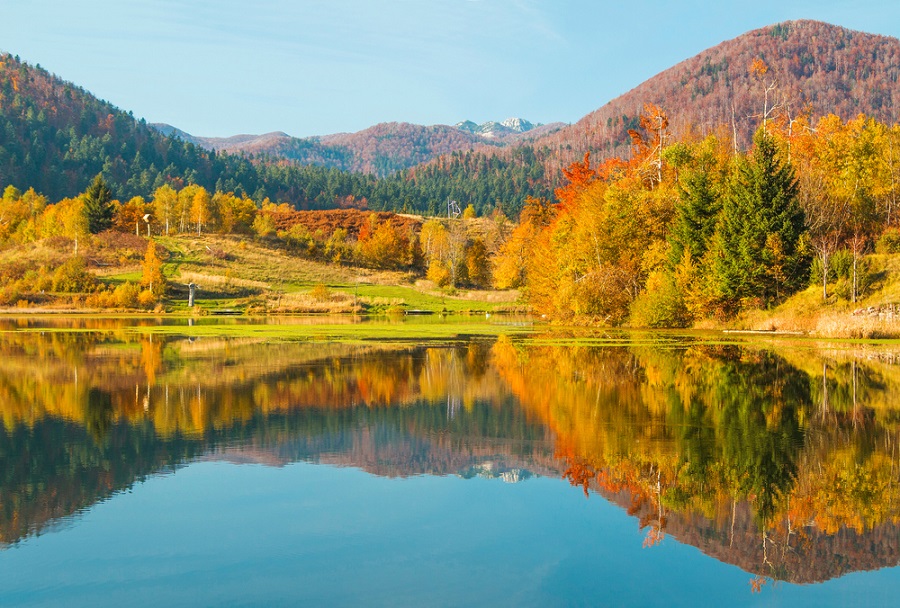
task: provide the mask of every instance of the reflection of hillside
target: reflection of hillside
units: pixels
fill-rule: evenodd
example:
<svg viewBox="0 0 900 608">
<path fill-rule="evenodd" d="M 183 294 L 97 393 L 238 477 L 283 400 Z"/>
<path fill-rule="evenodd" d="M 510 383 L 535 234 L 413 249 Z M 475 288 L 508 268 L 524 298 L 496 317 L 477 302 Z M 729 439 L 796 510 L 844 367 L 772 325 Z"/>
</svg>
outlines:
<svg viewBox="0 0 900 608">
<path fill-rule="evenodd" d="M 880 524 L 862 533 L 845 527 L 829 533 L 811 526 L 788 531 L 782 526 L 762 532 L 749 504 L 743 501 L 733 505 L 733 509 L 713 519 L 694 513 L 665 510 L 664 534 L 698 548 L 705 554 L 759 576 L 801 584 L 821 582 L 853 572 L 872 570 L 900 565 L 900 528 L 894 523 Z M 596 487 L 603 497 L 633 514 L 652 538 L 658 521 L 656 505 L 639 499 L 626 490 L 615 493 Z"/>
<path fill-rule="evenodd" d="M 6 432 L 0 434 L 0 461 L 15 464 L 4 468 L 0 480 L 0 542 L 11 542 L 89 506 L 147 476 L 201 457 L 274 464 L 302 460 L 360 467 L 380 475 L 467 474 L 475 467 L 495 467 L 498 474 L 528 467 L 534 457 L 551 460 L 546 431 L 529 423 L 503 390 L 498 377 L 486 365 L 490 345 L 474 343 L 464 348 L 406 349 L 298 343 L 265 345 L 243 341 L 201 342 L 99 339 L 42 337 L 38 334 L 13 334 L 0 343 L 0 353 L 9 364 L 0 371 L 1 410 Z M 37 351 L 46 365 L 32 365 Z"/>
<path fill-rule="evenodd" d="M 766 350 L 696 346 L 685 349 L 521 347 L 501 338 L 493 348 L 494 362 L 528 414 L 554 431 L 559 455 L 573 484 L 595 489 L 637 516 L 651 546 L 669 533 L 717 557 L 764 576 L 804 582 L 823 580 L 847 571 L 898 564 L 897 541 L 876 544 L 896 533 L 900 512 L 900 473 L 896 419 L 900 410 L 881 396 L 897 390 L 896 372 L 854 362 L 841 366 L 810 355 L 821 374 L 808 373 Z M 777 557 L 775 547 L 789 550 Z M 823 384 L 822 368 L 829 374 Z"/>
<path fill-rule="evenodd" d="M 850 571 L 897 565 L 900 554 L 900 426 L 900 409 L 892 402 L 900 387 L 898 368 L 883 360 L 866 361 L 810 349 L 774 353 L 763 349 L 667 343 L 667 349 L 621 342 L 615 347 L 567 347 L 512 342 L 509 338 L 430 348 L 224 339 L 168 339 L 106 328 L 103 332 L 15 332 L 0 335 L 0 412 L 6 432 L 0 436 L 0 482 L 0 541 L 10 542 L 40 531 L 149 475 L 201 458 L 279 466 L 301 461 L 358 467 L 377 475 L 480 475 L 514 481 L 533 473 L 559 475 L 618 504 L 637 518 L 650 546 L 670 535 L 759 576 L 798 582 L 821 581 Z"/>
</svg>

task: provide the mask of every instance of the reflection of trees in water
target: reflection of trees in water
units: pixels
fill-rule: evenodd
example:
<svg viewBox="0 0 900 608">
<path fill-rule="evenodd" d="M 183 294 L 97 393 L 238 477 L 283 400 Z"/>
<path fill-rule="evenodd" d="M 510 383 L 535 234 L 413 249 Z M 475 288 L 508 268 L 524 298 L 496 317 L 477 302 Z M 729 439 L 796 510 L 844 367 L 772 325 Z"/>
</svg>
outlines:
<svg viewBox="0 0 900 608">
<path fill-rule="evenodd" d="M 102 443 L 108 433 L 113 421 L 115 413 L 109 393 L 92 387 L 88 392 L 85 407 L 84 426 L 97 443 Z"/>
<path fill-rule="evenodd" d="M 457 348 L 385 348 L 297 344 L 267 345 L 238 341 L 220 341 L 216 346 L 157 338 L 74 343 L 80 363 L 73 368 L 67 359 L 50 359 L 29 376 L 25 344 L 42 339 L 36 334 L 16 337 L 15 345 L 0 341 L 0 355 L 5 355 L 11 366 L 0 370 L 0 385 L 9 399 L 0 402 L 6 432 L 0 431 L 0 460 L 17 463 L 0 480 L 3 499 L 0 541 L 11 542 L 110 495 L 149 474 L 207 454 L 272 463 L 306 460 L 355 465 L 382 475 L 441 474 L 490 470 L 510 479 L 526 478 L 525 466 L 549 460 L 546 430 L 526 419 L 489 365 L 490 344 L 476 343 Z M 455 405 L 451 417 L 445 408 L 448 401 Z"/>
<path fill-rule="evenodd" d="M 149 474 L 206 454 L 276 463 L 298 460 L 350 464 L 384 475 L 498 472 L 511 480 L 524 477 L 517 469 L 557 470 L 586 491 L 595 490 L 635 515 L 650 547 L 671 535 L 762 576 L 799 581 L 821 580 L 848 570 L 886 565 L 900 553 L 892 538 L 900 511 L 899 372 L 890 365 L 798 350 L 777 353 L 733 346 L 536 346 L 502 339 L 435 348 L 296 343 L 261 344 L 258 340 L 201 339 L 192 342 L 126 333 L 120 335 L 86 333 L 8 334 L 0 338 L 0 411 L 7 433 L 0 433 L 0 459 L 17 464 L 3 472 L 2 538 L 10 541 L 103 498 Z M 546 459 L 547 428 L 555 434 L 557 462 Z M 862 551 L 868 539 L 878 539 L 879 553 Z"/>
<path fill-rule="evenodd" d="M 550 347 L 523 348 L 501 338 L 494 347 L 495 363 L 528 412 L 542 419 L 558 435 L 558 455 L 565 463 L 565 475 L 573 485 L 595 490 L 626 508 L 647 532 L 646 545 L 653 545 L 670 532 L 751 571 L 776 579 L 819 580 L 842 573 L 834 559 L 866 568 L 896 563 L 896 543 L 887 543 L 883 554 L 876 558 L 860 549 L 868 546 L 864 535 L 890 536 L 900 514 L 900 450 L 896 449 L 898 409 L 883 398 L 900 388 L 900 374 L 892 368 L 877 368 L 855 360 L 827 362 L 828 378 L 821 377 L 822 357 L 811 356 L 807 348 L 790 363 L 785 357 L 760 349 L 698 346 L 664 349 L 635 346 L 630 348 Z M 827 388 L 828 409 L 821 406 Z"/>
</svg>

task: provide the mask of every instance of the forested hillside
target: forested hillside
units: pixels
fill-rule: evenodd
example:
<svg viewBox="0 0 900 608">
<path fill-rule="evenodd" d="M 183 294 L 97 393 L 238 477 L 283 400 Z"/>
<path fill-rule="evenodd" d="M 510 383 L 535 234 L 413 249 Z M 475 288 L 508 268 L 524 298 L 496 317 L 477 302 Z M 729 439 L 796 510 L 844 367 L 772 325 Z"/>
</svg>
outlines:
<svg viewBox="0 0 900 608">
<path fill-rule="evenodd" d="M 467 165 L 477 167 L 511 162 L 531 177 L 531 195 L 541 196 L 554 188 L 561 169 L 590 152 L 595 161 L 613 158 L 629 158 L 633 153 L 631 132 L 641 132 L 641 117 L 648 103 L 660 108 L 667 114 L 669 141 L 694 139 L 714 133 L 738 150 L 746 150 L 764 115 L 787 125 L 804 116 L 810 124 L 831 113 L 847 121 L 862 113 L 890 126 L 896 122 L 900 68 L 900 42 L 895 38 L 873 35 L 814 21 L 791 21 L 755 30 L 709 49 L 661 73 L 574 123 L 516 147 L 489 149 L 483 147 L 465 157 Z M 422 182 L 446 184 L 456 179 L 447 175 L 448 159 L 441 159 L 412 171 Z M 504 184 L 510 186 L 515 180 L 504 174 Z"/>
<path fill-rule="evenodd" d="M 94 176 L 102 172 L 117 198 L 148 196 L 157 188 L 166 184 L 177 187 L 195 183 L 211 190 L 246 194 L 258 200 L 267 197 L 290 202 L 299 208 L 332 208 L 349 196 L 367 191 L 373 181 L 370 177 L 346 174 L 330 169 L 263 162 L 255 163 L 246 158 L 207 151 L 175 137 L 166 137 L 131 115 L 54 76 L 38 66 L 33 67 L 10 55 L 1 55 L 0 60 L 0 184 L 34 189 L 53 199 L 73 196 L 83 191 Z"/>
<path fill-rule="evenodd" d="M 791 119 L 808 112 L 811 121 L 832 113 L 846 120 L 862 113 L 888 124 L 895 123 L 900 95 L 897 85 L 900 74 L 900 42 L 895 38 L 859 32 L 821 22 L 802 20 L 785 22 L 755 30 L 715 46 L 664 71 L 584 117 L 574 124 L 535 142 L 535 147 L 548 149 L 559 165 L 566 165 L 590 150 L 597 159 L 627 154 L 630 142 L 627 130 L 637 128 L 645 103 L 657 105 L 667 112 L 673 134 L 680 136 L 692 131 L 704 134 L 721 128 L 737 138 L 739 147 L 747 148 L 763 113 L 777 106 Z M 769 70 L 762 74 L 750 69 L 755 59 L 764 60 Z"/>
<path fill-rule="evenodd" d="M 481 148 L 496 148 L 519 145 L 560 129 L 564 124 L 535 125 L 523 119 L 508 119 L 502 123 L 492 121 L 479 125 L 468 120 L 454 126 L 442 125 L 425 126 L 401 122 L 381 123 L 354 133 L 340 133 L 314 137 L 301 138 L 293 137 L 283 132 L 275 132 L 258 135 L 237 135 L 229 137 L 204 137 L 192 135 L 170 125 L 157 123 L 150 125 L 165 135 L 174 134 L 184 140 L 209 150 L 289 160 L 301 164 L 309 164 L 384 177 L 455 152 L 466 152 Z"/>
<path fill-rule="evenodd" d="M 471 204 L 479 215 L 498 210 L 517 218 L 527 196 L 550 198 L 563 168 L 590 150 L 595 160 L 631 156 L 645 104 L 655 104 L 668 116 L 668 141 L 691 141 L 713 132 L 737 150 L 746 149 L 763 116 L 789 126 L 803 116 L 810 125 L 829 112 L 846 120 L 863 113 L 887 125 L 894 125 L 897 79 L 900 68 L 900 41 L 811 21 L 795 21 L 755 30 L 691 58 L 653 78 L 573 125 L 519 146 L 470 148 L 477 136 L 452 127 L 422 127 L 396 123 L 379 125 L 358 133 L 303 140 L 276 133 L 258 138 L 255 144 L 239 137 L 233 141 L 258 153 L 243 156 L 207 151 L 180 139 L 177 131 L 167 136 L 79 88 L 5 54 L 0 62 L 0 185 L 11 184 L 22 190 L 32 187 L 54 201 L 81 193 L 96 174 L 101 172 L 118 199 L 149 195 L 161 186 L 201 185 L 209 191 L 247 195 L 260 204 L 265 198 L 301 209 L 356 207 L 432 214 L 445 212 L 447 199 L 457 200 L 463 208 Z M 409 166 L 446 151 L 451 151 L 425 164 Z M 316 164 L 333 165 L 353 172 L 320 167 Z"/>
<path fill-rule="evenodd" d="M 549 194 L 541 170 L 527 160 L 528 152 L 505 159 L 470 160 L 471 152 L 453 154 L 439 165 L 416 173 L 399 173 L 380 182 L 370 175 L 288 161 L 267 156 L 241 156 L 207 150 L 185 141 L 175 131 L 166 136 L 129 114 L 38 67 L 32 67 L 9 54 L 0 58 L 0 183 L 24 190 L 32 188 L 54 201 L 82 193 L 96 174 L 102 173 L 116 198 L 124 200 L 137 196 L 148 198 L 161 186 L 168 185 L 178 189 L 193 183 L 211 191 L 252 197 L 259 205 L 267 198 L 303 209 L 324 209 L 351 206 L 426 212 L 442 212 L 449 196 L 464 205 L 472 204 L 480 212 L 500 207 L 514 216 L 526 195 Z M 368 134 L 384 150 L 397 148 L 403 140 L 389 137 L 376 129 Z M 309 157 L 335 149 L 310 144 Z M 389 162 L 377 154 L 370 161 L 375 164 Z M 413 146 L 409 154 L 412 159 L 420 148 Z M 296 147 L 308 140 L 291 139 Z M 461 137 L 474 137 L 452 128 Z"/>
</svg>

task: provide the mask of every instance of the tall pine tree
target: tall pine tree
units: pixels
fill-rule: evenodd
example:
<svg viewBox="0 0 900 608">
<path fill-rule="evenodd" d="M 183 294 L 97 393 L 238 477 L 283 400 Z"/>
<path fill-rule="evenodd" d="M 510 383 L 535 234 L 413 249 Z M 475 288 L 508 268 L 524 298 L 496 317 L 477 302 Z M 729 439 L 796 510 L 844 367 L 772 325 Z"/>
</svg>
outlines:
<svg viewBox="0 0 900 608">
<path fill-rule="evenodd" d="M 800 243 L 804 228 L 804 214 L 797 200 L 798 187 L 792 167 L 781 160 L 773 138 L 760 130 L 754 138 L 754 149 L 750 157 L 741 161 L 724 201 L 721 218 L 717 232 L 718 253 L 716 270 L 721 296 L 729 307 L 739 307 L 753 301 L 766 306 L 775 303 L 805 283 L 808 266 L 808 258 L 801 249 Z"/>
<path fill-rule="evenodd" d="M 680 190 L 680 204 L 676 208 L 676 214 L 670 238 L 670 260 L 673 267 L 681 262 L 685 251 L 689 252 L 694 261 L 701 259 L 708 249 L 716 227 L 718 216 L 722 206 L 721 201 L 708 172 L 704 170 L 688 173 Z"/>
<path fill-rule="evenodd" d="M 112 196 L 110 188 L 99 173 L 82 196 L 84 203 L 84 212 L 88 227 L 88 231 L 92 234 L 96 234 L 111 227 L 113 217 Z"/>
</svg>

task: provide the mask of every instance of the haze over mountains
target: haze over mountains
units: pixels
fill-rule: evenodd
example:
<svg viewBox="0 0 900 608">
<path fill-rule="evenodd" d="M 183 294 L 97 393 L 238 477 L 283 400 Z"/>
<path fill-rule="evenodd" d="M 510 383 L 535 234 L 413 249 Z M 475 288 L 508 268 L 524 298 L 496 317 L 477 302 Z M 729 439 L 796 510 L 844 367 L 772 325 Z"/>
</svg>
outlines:
<svg viewBox="0 0 900 608">
<path fill-rule="evenodd" d="M 482 125 L 465 121 L 454 126 L 384 123 L 356 133 L 300 139 L 281 133 L 220 139 L 197 138 L 167 126 L 157 126 L 171 137 L 73 85 L 8 55 L 0 57 L 0 184 L 35 188 L 53 199 L 76 195 L 101 170 L 119 197 L 148 196 L 164 182 L 177 186 L 189 183 L 288 202 L 299 208 L 337 207 L 349 197 L 372 208 L 430 212 L 449 196 L 484 213 L 496 207 L 515 215 L 527 195 L 550 196 L 563 167 L 591 151 L 594 159 L 630 155 L 629 129 L 637 128 L 644 103 L 658 104 L 668 115 L 673 136 L 716 131 L 728 138 L 735 133 L 739 146 L 746 147 L 760 119 L 768 86 L 770 104 L 778 103 L 781 115 L 791 118 L 807 111 L 814 118 L 833 112 L 845 119 L 863 113 L 889 123 L 895 122 L 900 68 L 900 42 L 895 38 L 868 34 L 814 21 L 793 21 L 758 29 L 723 43 L 673 66 L 568 126 L 552 125 L 529 129 L 529 122 L 519 119 Z M 765 75 L 752 75 L 750 65 L 757 58 L 769 66 Z M 237 157 L 237 153 L 254 155 L 253 159 Z M 205 149 L 230 152 L 212 154 Z"/>
</svg>

